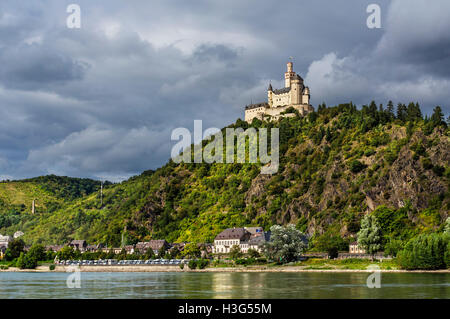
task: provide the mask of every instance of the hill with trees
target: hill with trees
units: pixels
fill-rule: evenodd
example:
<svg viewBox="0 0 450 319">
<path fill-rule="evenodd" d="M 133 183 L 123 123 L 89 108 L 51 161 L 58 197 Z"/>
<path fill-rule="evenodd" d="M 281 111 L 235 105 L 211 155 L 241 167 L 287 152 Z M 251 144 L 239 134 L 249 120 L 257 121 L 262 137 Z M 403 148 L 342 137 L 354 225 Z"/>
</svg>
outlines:
<svg viewBox="0 0 450 319">
<path fill-rule="evenodd" d="M 450 207 L 450 151 L 449 128 L 440 107 L 436 107 L 431 117 L 423 116 L 418 103 L 398 104 L 396 108 L 390 101 L 386 108 L 373 102 L 358 108 L 351 103 L 330 107 L 321 104 L 316 111 L 305 117 L 296 116 L 282 119 L 277 122 L 263 122 L 256 119 L 250 124 L 239 119 L 229 127 L 280 128 L 280 168 L 275 175 L 260 175 L 261 164 L 177 163 L 171 161 L 155 171 L 149 171 L 118 184 L 109 185 L 104 189 L 103 206 L 100 200 L 99 182 L 78 182 L 74 184 L 53 180 L 57 177 L 42 177 L 28 181 L 0 183 L 0 200 L 19 206 L 21 199 L 27 208 L 29 199 L 36 198 L 48 207 L 54 202 L 53 209 L 38 209 L 34 216 L 24 209 L 19 211 L 19 218 L 0 225 L 0 233 L 12 233 L 17 230 L 24 231 L 24 241 L 50 244 L 67 242 L 73 239 L 85 239 L 92 243 L 105 243 L 111 246 L 119 246 L 123 237 L 126 243 L 163 238 L 172 242 L 211 242 L 218 233 L 227 227 L 262 226 L 267 231 L 272 225 L 294 223 L 297 229 L 309 235 L 317 246 L 328 238 L 340 238 L 342 247 L 353 241 L 360 230 L 362 218 L 369 212 L 375 216 L 380 227 L 384 247 L 394 247 L 397 241 L 406 241 L 419 234 L 443 230 Z M 23 190 L 21 198 L 13 200 L 15 190 L 10 190 L 6 197 L 1 195 L 11 185 L 26 185 L 37 185 Z M 7 214 L 10 206 L 0 206 L 0 218 Z"/>
</svg>

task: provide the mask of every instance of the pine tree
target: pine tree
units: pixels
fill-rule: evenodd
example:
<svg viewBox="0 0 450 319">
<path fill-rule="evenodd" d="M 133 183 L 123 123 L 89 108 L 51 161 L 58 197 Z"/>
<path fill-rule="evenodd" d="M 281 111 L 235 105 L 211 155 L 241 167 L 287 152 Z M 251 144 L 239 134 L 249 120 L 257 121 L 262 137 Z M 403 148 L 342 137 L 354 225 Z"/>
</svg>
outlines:
<svg viewBox="0 0 450 319">
<path fill-rule="evenodd" d="M 394 106 L 392 101 L 390 100 L 387 105 L 387 109 L 386 110 L 388 114 L 390 119 L 393 119 L 395 117 L 394 112 Z"/>
<path fill-rule="evenodd" d="M 418 103 L 412 103 L 412 102 L 408 104 L 406 120 L 413 122 L 422 119 L 422 114 Z"/>
<path fill-rule="evenodd" d="M 400 121 L 405 121 L 407 116 L 407 108 L 405 104 L 399 103 L 397 107 L 397 119 L 402 120 Z"/>
<path fill-rule="evenodd" d="M 431 122 L 432 122 L 434 127 L 442 125 L 446 125 L 446 123 L 444 121 L 444 115 L 440 106 L 436 106 L 433 111 L 433 113 L 431 117 Z"/>
</svg>

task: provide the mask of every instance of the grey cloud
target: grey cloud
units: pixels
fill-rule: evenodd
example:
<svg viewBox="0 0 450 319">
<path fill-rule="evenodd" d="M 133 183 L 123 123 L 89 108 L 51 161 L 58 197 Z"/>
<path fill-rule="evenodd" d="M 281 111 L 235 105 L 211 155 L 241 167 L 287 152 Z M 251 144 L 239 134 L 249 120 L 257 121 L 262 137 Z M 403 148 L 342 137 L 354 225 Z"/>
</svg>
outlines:
<svg viewBox="0 0 450 319">
<path fill-rule="evenodd" d="M 10 88 L 29 89 L 41 89 L 43 88 L 50 89 L 49 85 L 63 85 L 68 81 L 81 80 L 89 66 L 88 64 L 82 61 L 73 60 L 69 56 L 56 52 L 50 52 L 39 45 L 35 44 L 30 45 L 25 44 L 3 51 L 0 55 L 0 62 L 3 66 L 0 72 L 0 76 L 5 86 Z"/>
<path fill-rule="evenodd" d="M 294 56 L 294 69 L 304 77 L 312 92 L 312 100 L 315 105 L 324 101 L 329 105 L 350 101 L 360 104 L 374 99 L 381 103 L 385 99 L 419 101 L 429 111 L 435 105 L 449 100 L 448 42 L 449 30 L 436 31 L 434 22 L 447 26 L 439 10 L 430 10 L 424 15 L 421 10 L 403 9 L 399 1 L 379 1 L 382 8 L 383 30 L 370 30 L 365 26 L 366 6 L 372 1 L 286 1 L 281 5 L 272 1 L 185 1 L 161 2 L 135 1 L 133 7 L 122 1 L 109 1 L 107 6 L 91 1 L 79 0 L 82 11 L 82 29 L 74 30 L 65 28 L 65 2 L 51 0 L 26 5 L 12 1 L 3 1 L 0 5 L 0 116 L 0 176 L 24 177 L 50 173 L 78 176 L 106 177 L 117 180 L 163 164 L 170 156 L 172 129 L 180 126 L 192 129 L 193 119 L 203 119 L 203 127 L 223 127 L 243 116 L 243 105 L 265 99 L 268 82 L 281 86 L 287 56 Z M 408 21 L 418 21 L 416 26 L 408 26 Z M 423 7 L 425 2 L 414 1 Z"/>
</svg>

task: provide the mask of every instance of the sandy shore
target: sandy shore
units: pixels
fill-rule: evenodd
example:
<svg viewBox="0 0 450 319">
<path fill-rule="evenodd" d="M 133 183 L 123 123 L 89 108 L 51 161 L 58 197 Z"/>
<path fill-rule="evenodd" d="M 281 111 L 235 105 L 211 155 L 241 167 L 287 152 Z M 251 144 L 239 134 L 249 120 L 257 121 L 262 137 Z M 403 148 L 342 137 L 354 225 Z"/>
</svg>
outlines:
<svg viewBox="0 0 450 319">
<path fill-rule="evenodd" d="M 113 265 L 109 266 L 89 265 L 79 266 L 81 272 L 216 272 L 220 273 L 243 272 L 320 272 L 337 273 L 335 272 L 346 273 L 350 272 L 359 273 L 363 272 L 368 273 L 373 272 L 373 270 L 361 269 L 307 269 L 303 266 L 280 266 L 274 267 L 260 266 L 238 267 L 225 267 L 190 270 L 186 266 L 183 270 L 179 266 L 159 265 Z M 62 272 L 73 271 L 73 267 L 69 270 L 70 266 L 56 266 L 55 270 L 50 271 L 48 266 L 40 266 L 33 270 L 22 270 L 14 267 L 4 270 L 0 270 L 0 272 Z M 413 271 L 403 270 L 379 270 L 384 273 L 450 273 L 450 269 L 444 270 L 436 270 L 432 271 L 418 270 Z"/>
</svg>

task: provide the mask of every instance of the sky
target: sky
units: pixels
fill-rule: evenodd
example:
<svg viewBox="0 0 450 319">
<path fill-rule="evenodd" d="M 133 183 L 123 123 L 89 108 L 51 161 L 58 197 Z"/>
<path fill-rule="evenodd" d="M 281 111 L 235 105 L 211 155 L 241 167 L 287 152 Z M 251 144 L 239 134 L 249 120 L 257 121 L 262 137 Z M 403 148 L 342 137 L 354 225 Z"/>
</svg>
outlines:
<svg viewBox="0 0 450 319">
<path fill-rule="evenodd" d="M 425 114 L 430 114 L 436 105 L 440 105 L 447 117 L 450 112 L 450 0 L 394 0 L 390 1 L 336 0 L 298 1 L 229 0 L 225 1 L 175 0 L 147 1 L 51 0 L 33 1 L 1 0 L 0 9 L 0 179 L 18 179 L 50 174 L 120 181 L 146 170 L 161 167 L 170 157 L 171 148 L 177 143 L 171 140 L 171 131 L 180 126 L 193 131 L 194 120 L 203 120 L 203 129 L 211 127 L 221 128 L 244 117 L 244 106 L 249 103 L 266 101 L 268 83 L 275 88 L 284 87 L 283 78 L 289 57 L 293 58 L 294 70 L 303 77 L 311 92 L 311 102 L 314 107 L 323 102 L 329 106 L 351 101 L 359 106 L 374 100 L 378 103 L 419 102 Z M 381 10 L 381 28 L 368 28 L 366 21 L 369 15 L 366 10 L 370 3 L 377 3 Z M 81 8 L 81 28 L 67 28 L 68 7 L 73 2 Z"/>
</svg>

